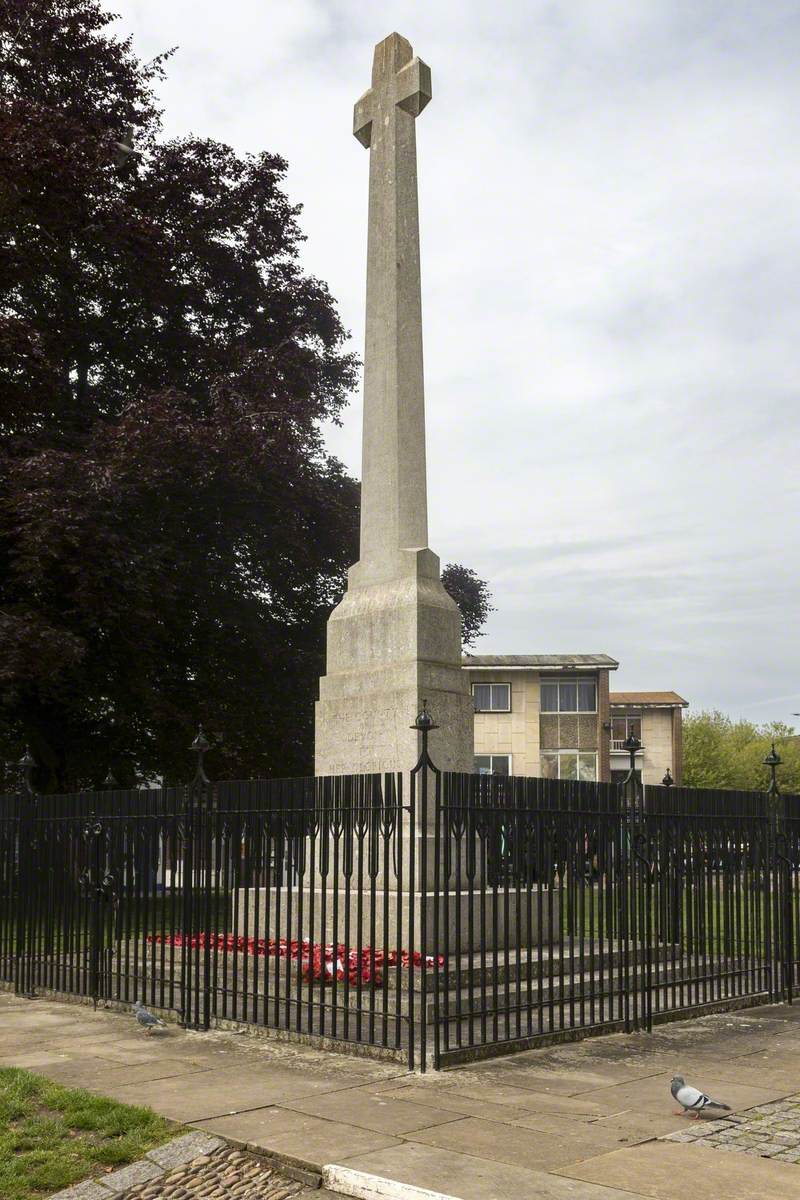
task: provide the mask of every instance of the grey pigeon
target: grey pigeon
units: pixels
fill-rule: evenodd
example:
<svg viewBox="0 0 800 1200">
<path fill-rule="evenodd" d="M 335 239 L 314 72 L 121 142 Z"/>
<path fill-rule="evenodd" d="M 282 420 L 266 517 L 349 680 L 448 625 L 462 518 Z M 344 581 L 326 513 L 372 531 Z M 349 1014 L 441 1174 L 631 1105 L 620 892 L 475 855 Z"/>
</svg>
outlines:
<svg viewBox="0 0 800 1200">
<path fill-rule="evenodd" d="M 158 1026 L 166 1027 L 166 1023 L 160 1018 L 149 1011 L 138 999 L 133 1006 L 133 1012 L 138 1023 L 143 1027 L 149 1036 L 154 1028 Z"/>
<path fill-rule="evenodd" d="M 694 1087 L 686 1083 L 683 1077 L 677 1076 L 672 1079 L 670 1087 L 671 1094 L 682 1107 L 681 1112 L 689 1112 L 695 1118 L 699 1117 L 700 1112 L 709 1109 L 725 1111 L 730 1111 L 730 1106 L 722 1102 L 716 1101 Z"/>
</svg>

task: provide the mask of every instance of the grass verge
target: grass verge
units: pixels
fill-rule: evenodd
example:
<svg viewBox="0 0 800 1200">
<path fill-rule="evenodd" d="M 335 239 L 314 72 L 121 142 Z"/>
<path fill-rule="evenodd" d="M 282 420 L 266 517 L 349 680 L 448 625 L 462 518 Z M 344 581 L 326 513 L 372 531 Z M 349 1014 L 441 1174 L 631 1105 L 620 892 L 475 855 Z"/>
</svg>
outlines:
<svg viewBox="0 0 800 1200">
<path fill-rule="evenodd" d="M 128 1106 L 83 1090 L 66 1088 L 30 1072 L 14 1068 L 2 1068 L 0 1072 L 0 1197 L 4 1200 L 37 1200 L 89 1178 L 99 1177 L 111 1170 L 139 1159 L 149 1150 L 175 1137 L 178 1128 L 145 1108 Z"/>
</svg>

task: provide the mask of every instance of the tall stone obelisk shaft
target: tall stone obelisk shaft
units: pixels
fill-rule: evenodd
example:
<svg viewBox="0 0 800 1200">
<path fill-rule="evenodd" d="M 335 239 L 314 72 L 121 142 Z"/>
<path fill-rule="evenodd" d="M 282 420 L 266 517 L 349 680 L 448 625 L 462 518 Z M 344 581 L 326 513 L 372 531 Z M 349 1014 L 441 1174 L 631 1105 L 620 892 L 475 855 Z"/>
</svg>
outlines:
<svg viewBox="0 0 800 1200">
<path fill-rule="evenodd" d="M 460 614 L 441 584 L 438 559 L 427 547 L 427 495 L 415 119 L 431 96 L 430 72 L 403 38 L 394 33 L 375 48 L 371 88 L 355 105 L 354 134 L 370 152 L 369 208 L 360 559 L 349 571 L 347 593 L 328 620 L 326 674 L 320 681 L 320 697 L 316 709 L 316 773 L 322 775 L 410 769 L 417 756 L 417 736 L 409 727 L 425 698 L 440 728 L 431 736 L 431 754 L 442 769 L 472 770 L 473 718 L 467 682 L 461 667 Z"/>
<path fill-rule="evenodd" d="M 431 97 L 430 71 L 417 59 L 412 59 L 410 45 L 395 34 L 376 47 L 371 88 L 355 107 L 354 133 L 370 151 L 370 165 L 362 470 L 361 561 L 379 562 L 390 550 L 428 545 L 420 262 L 415 117 Z"/>
</svg>

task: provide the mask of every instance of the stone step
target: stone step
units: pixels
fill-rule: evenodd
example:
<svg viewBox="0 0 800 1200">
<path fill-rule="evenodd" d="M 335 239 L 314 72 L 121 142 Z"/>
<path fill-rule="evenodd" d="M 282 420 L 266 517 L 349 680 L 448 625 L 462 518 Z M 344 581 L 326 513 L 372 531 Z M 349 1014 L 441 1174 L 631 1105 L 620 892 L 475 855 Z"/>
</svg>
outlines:
<svg viewBox="0 0 800 1200">
<path fill-rule="evenodd" d="M 626 970 L 619 951 L 593 969 L 587 960 L 581 969 L 579 957 L 553 957 L 544 962 L 539 978 L 539 960 L 494 965 L 489 957 L 485 965 L 472 962 L 472 993 L 470 998 L 470 963 L 440 979 L 442 994 L 440 1013 L 444 1013 L 445 1004 L 454 1020 L 460 1001 L 461 1017 L 468 1020 L 472 1010 L 480 1011 L 484 1006 L 484 992 L 489 1009 L 496 1005 L 543 1007 L 571 1003 L 585 1003 L 619 995 L 623 977 L 632 981 L 631 991 L 647 990 L 648 964 L 637 960 Z M 649 965 L 651 989 L 662 989 L 740 969 L 736 962 L 707 956 L 683 957 L 672 962 L 662 949 Z M 374 988 L 374 1010 L 377 1015 L 409 1014 L 412 994 L 416 1013 L 423 1013 L 422 972 L 401 970 L 398 990 L 398 972 L 391 967 L 384 980 Z M 256 959 L 257 975 L 253 973 L 254 959 L 248 958 L 247 991 L 273 1003 L 276 995 L 284 999 L 288 981 L 290 997 L 296 998 L 298 980 L 295 968 L 287 973 L 287 960 Z M 322 983 L 302 981 L 302 1002 L 331 1004 L 342 1006 L 366 1014 L 373 1002 L 373 990 L 368 984 Z M 243 955 L 228 955 L 226 973 L 223 969 L 223 956 L 219 957 L 214 986 L 231 994 L 244 989 Z M 181 963 L 177 955 L 172 971 L 167 960 L 163 974 L 159 963 L 145 974 L 151 987 L 163 981 L 179 987 L 182 977 Z M 425 972 L 425 1022 L 434 1021 L 436 973 Z M 201 960 L 199 973 L 191 966 L 193 985 L 203 988 L 206 976 Z M 237 961 L 236 981 L 234 989 L 234 957 Z"/>
<path fill-rule="evenodd" d="M 448 954 L 443 968 L 412 971 L 413 990 L 422 991 L 424 974 L 426 987 L 430 990 L 445 971 L 447 988 L 467 987 L 471 981 L 478 986 L 484 977 L 504 983 L 531 978 L 544 981 L 589 972 L 606 972 L 619 967 L 624 952 L 617 941 L 600 943 L 568 943 L 529 950 L 510 947 L 508 955 L 502 949 L 469 955 Z M 237 977 L 243 977 L 246 963 L 248 977 L 252 978 L 255 963 L 259 976 L 267 972 L 274 977 L 276 958 L 269 956 L 257 956 L 217 951 L 217 970 L 222 973 L 226 961 L 228 978 L 236 969 Z M 675 948 L 667 943 L 651 948 L 651 962 L 671 962 Z M 139 948 L 139 961 L 154 962 L 158 970 L 161 960 L 160 948 L 146 945 Z M 181 970 L 181 949 L 175 947 L 173 976 Z M 397 967 L 386 967 L 391 987 L 395 986 Z M 278 975 L 284 979 L 286 960 L 279 959 Z M 192 948 L 190 952 L 193 963 L 199 952 L 201 964 L 203 952 Z M 169 972 L 170 948 L 166 947 L 165 970 Z M 405 981 L 408 971 L 401 967 L 400 976 Z M 116 963 L 116 954 L 112 950 L 111 958 Z"/>
</svg>

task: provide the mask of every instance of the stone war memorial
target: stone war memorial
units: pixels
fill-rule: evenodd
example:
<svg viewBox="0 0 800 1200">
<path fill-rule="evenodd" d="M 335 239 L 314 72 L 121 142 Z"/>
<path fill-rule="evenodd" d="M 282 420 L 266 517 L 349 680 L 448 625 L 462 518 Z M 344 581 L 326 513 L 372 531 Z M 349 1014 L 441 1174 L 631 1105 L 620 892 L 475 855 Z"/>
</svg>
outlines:
<svg viewBox="0 0 800 1200">
<path fill-rule="evenodd" d="M 315 771 L 319 775 L 408 770 L 417 759 L 417 734 L 409 728 L 426 699 L 440 727 L 431 735 L 431 753 L 440 769 L 469 772 L 473 765 L 473 716 L 468 684 L 461 669 L 461 627 L 459 610 L 440 582 L 439 560 L 428 546 L 425 422 L 416 139 L 416 119 L 431 99 L 431 73 L 405 39 L 394 33 L 375 48 L 371 87 L 355 105 L 354 134 L 370 154 L 360 553 L 359 561 L 350 569 L 346 595 L 328 619 L 326 674 L 320 681 L 320 697 L 316 710 Z"/>
<path fill-rule="evenodd" d="M 102 790 L 62 796 L 35 794 L 32 759 L 25 754 L 19 791 L 0 796 L 0 984 L 22 997 L 51 993 L 127 1007 L 139 1000 L 164 1017 L 201 1031 L 231 1024 L 325 1047 L 390 1058 L 422 1071 L 605 1031 L 650 1031 L 659 1021 L 792 998 L 800 985 L 799 797 L 781 793 L 775 749 L 765 760 L 765 793 L 640 784 L 635 766 L 642 741 L 631 731 L 622 746 L 631 766 L 623 782 L 485 774 L 474 771 L 472 701 L 462 660 L 460 613 L 442 585 L 438 558 L 428 545 L 427 495 L 416 123 L 432 96 L 431 72 L 404 38 L 394 32 L 375 47 L 370 87 L 355 104 L 353 133 L 370 155 L 360 548 L 344 596 L 328 620 L 326 669 L 315 710 L 315 771 L 300 779 L 209 780 L 203 763 L 209 744 L 201 729 L 194 742 L 196 773 L 188 785 Z"/>
</svg>

